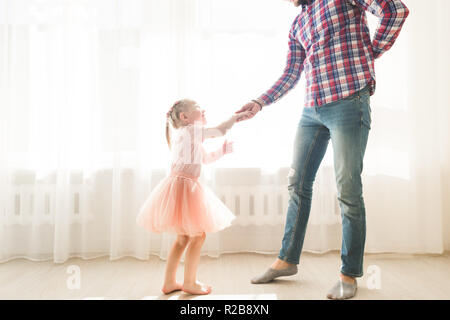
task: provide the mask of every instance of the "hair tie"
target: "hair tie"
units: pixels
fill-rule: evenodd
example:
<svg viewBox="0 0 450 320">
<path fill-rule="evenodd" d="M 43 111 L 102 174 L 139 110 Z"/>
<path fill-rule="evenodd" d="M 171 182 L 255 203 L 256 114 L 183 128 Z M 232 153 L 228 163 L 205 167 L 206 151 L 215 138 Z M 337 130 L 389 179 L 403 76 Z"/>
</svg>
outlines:
<svg viewBox="0 0 450 320">
<path fill-rule="evenodd" d="M 172 113 L 174 106 L 180 103 L 181 101 L 182 100 L 177 100 L 179 101 L 176 101 L 166 114 L 166 117 L 169 118 L 171 113 Z"/>
<path fill-rule="evenodd" d="M 166 117 L 169 118 L 171 113 L 173 110 L 173 105 L 166 114 Z"/>
<path fill-rule="evenodd" d="M 166 114 L 167 118 L 171 115 L 170 114 L 173 110 L 174 106 L 181 102 L 181 100 L 177 100 L 172 106 Z"/>
</svg>

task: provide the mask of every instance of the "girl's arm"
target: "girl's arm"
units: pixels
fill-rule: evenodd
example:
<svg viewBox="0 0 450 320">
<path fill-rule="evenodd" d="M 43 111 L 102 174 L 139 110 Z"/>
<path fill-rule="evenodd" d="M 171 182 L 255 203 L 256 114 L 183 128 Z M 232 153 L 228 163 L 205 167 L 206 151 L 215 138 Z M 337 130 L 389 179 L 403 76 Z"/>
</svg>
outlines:
<svg viewBox="0 0 450 320">
<path fill-rule="evenodd" d="M 233 142 L 227 142 L 225 139 L 224 143 L 221 148 L 215 151 L 209 153 L 208 154 L 202 146 L 202 163 L 204 164 L 208 164 L 218 160 L 219 159 L 226 154 L 229 153 L 233 152 Z"/>
<path fill-rule="evenodd" d="M 238 114 L 234 114 L 227 120 L 215 127 L 204 128 L 203 137 L 204 139 L 217 137 L 224 136 L 227 132 L 235 123 L 238 118 L 244 116 L 242 115 L 246 113 L 242 113 Z"/>
</svg>

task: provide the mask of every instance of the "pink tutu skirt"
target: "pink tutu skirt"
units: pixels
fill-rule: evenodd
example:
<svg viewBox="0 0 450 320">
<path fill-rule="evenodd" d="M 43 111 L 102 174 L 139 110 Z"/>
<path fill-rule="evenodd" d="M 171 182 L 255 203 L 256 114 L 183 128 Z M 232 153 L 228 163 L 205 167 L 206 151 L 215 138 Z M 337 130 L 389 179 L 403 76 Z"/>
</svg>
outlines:
<svg viewBox="0 0 450 320">
<path fill-rule="evenodd" d="M 183 173 L 172 173 L 158 183 L 142 206 L 136 220 L 138 225 L 154 233 L 160 233 L 164 232 L 187 235 L 191 236 L 200 234 L 204 232 L 210 233 L 219 231 L 230 226 L 232 221 L 236 217 L 213 192 L 209 187 L 198 181 L 198 178 L 189 176 Z"/>
</svg>

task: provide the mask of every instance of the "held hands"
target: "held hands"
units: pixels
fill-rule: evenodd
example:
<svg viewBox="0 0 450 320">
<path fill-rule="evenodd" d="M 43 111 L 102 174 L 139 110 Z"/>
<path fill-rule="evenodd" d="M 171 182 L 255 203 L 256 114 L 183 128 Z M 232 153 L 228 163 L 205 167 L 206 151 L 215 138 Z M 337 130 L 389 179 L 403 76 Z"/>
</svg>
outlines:
<svg viewBox="0 0 450 320">
<path fill-rule="evenodd" d="M 221 125 L 227 125 L 222 130 L 224 135 L 225 134 L 227 130 L 231 128 L 234 124 L 235 123 L 243 120 L 252 118 L 260 108 L 258 104 L 253 102 L 251 102 L 243 107 L 242 109 L 236 112 L 225 122 Z M 229 142 L 225 140 L 222 147 L 222 151 L 223 155 L 233 152 L 233 142 Z M 249 105 L 251 106 L 247 109 L 244 109 L 244 108 Z M 256 109 L 256 111 L 253 110 Z M 254 104 L 255 106 L 252 105 Z"/>
<path fill-rule="evenodd" d="M 236 111 L 234 114 L 238 116 L 236 120 L 237 122 L 245 120 L 250 119 L 256 115 L 256 113 L 260 111 L 261 107 L 255 102 L 251 101 L 243 106 L 240 110 Z"/>
<path fill-rule="evenodd" d="M 240 113 L 234 113 L 231 117 L 231 121 L 232 119 L 233 124 L 237 122 L 241 121 L 242 118 L 251 114 L 250 113 L 249 111 L 244 111 Z"/>
</svg>

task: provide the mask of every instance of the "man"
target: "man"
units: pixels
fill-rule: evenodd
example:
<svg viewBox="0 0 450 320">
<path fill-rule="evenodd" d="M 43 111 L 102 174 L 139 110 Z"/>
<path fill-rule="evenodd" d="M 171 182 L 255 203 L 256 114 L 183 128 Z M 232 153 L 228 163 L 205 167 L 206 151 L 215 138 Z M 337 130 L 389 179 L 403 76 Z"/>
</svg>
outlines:
<svg viewBox="0 0 450 320">
<path fill-rule="evenodd" d="M 361 175 L 363 167 L 363 159 L 371 124 L 370 96 L 375 92 L 374 60 L 382 56 L 394 43 L 409 12 L 406 6 L 399 0 L 289 0 L 297 7 L 301 6 L 301 12 L 295 19 L 290 29 L 287 63 L 282 75 L 268 91 L 245 105 L 237 113 L 249 111 L 237 121 L 249 119 L 265 107 L 277 101 L 296 85 L 303 70 L 306 77 L 305 107 L 297 129 L 294 146 L 294 155 L 288 179 L 289 200 L 283 240 L 278 257 L 264 274 L 252 279 L 252 283 L 268 283 L 278 276 L 296 275 L 311 206 L 313 182 L 330 140 L 333 146 L 335 174 L 342 219 L 343 236 L 342 240 L 340 278 L 326 296 L 331 299 L 346 299 L 354 296 L 357 288 L 356 278 L 363 276 L 363 260 L 366 230 L 365 209 L 362 191 Z M 367 24 L 366 10 L 380 18 L 380 23 L 372 41 Z"/>
</svg>

